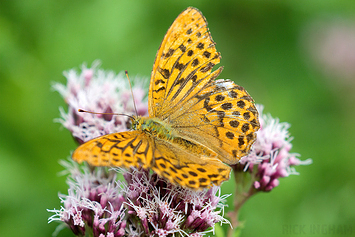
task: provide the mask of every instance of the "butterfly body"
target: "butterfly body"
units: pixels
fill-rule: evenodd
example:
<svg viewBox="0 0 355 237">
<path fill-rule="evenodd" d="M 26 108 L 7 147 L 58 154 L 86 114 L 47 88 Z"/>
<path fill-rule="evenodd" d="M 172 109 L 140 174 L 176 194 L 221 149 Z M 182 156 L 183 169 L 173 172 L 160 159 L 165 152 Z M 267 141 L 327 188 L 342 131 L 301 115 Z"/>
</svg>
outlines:
<svg viewBox="0 0 355 237">
<path fill-rule="evenodd" d="M 242 87 L 229 80 L 215 80 L 223 68 L 212 71 L 213 67 L 220 62 L 220 54 L 216 49 L 208 28 L 206 20 L 199 10 L 189 7 L 178 16 L 169 29 L 165 36 L 157 53 L 152 72 L 148 100 L 148 107 L 149 117 L 132 117 L 132 131 L 110 134 L 91 140 L 77 148 L 72 157 L 78 162 L 86 161 L 92 166 L 104 166 L 141 167 L 152 170 L 172 183 L 193 189 L 209 188 L 214 185 L 219 185 L 229 178 L 231 168 L 226 164 L 235 164 L 242 156 L 247 155 L 256 137 L 256 132 L 259 128 L 258 114 L 253 100 Z"/>
<path fill-rule="evenodd" d="M 141 132 L 143 134 L 157 140 L 157 139 L 166 141 L 177 146 L 181 146 L 182 149 L 187 149 L 190 153 L 194 153 L 197 155 L 203 155 L 211 157 L 215 156 L 216 158 L 217 154 L 208 148 L 200 144 L 196 141 L 189 140 L 189 137 L 183 137 L 179 135 L 177 129 L 172 127 L 167 123 L 158 118 L 142 117 L 134 117 L 132 124 L 132 130 L 136 130 Z"/>
<path fill-rule="evenodd" d="M 169 140 L 169 141 L 173 140 L 176 136 L 173 129 L 171 128 L 169 124 L 164 122 L 158 118 L 142 117 L 132 117 L 134 118 L 132 124 L 132 130 L 138 130 L 159 138 Z"/>
</svg>

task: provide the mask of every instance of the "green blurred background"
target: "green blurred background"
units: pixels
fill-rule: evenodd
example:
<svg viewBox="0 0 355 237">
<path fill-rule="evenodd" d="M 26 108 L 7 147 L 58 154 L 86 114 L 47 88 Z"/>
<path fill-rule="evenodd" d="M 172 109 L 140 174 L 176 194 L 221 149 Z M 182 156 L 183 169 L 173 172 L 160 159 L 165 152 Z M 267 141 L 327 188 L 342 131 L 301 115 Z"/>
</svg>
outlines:
<svg viewBox="0 0 355 237">
<path fill-rule="evenodd" d="M 279 0 L 181 1 L 149 1 L 87 0 L 65 1 L 45 0 L 23 1 L 17 0 L 7 1 L 1 0 L 0 5 L 0 236 L 50 236 L 56 227 L 56 223 L 46 224 L 50 214 L 46 210 L 60 207 L 58 192 L 67 193 L 66 177 L 57 175 L 62 169 L 57 160 L 65 159 L 76 146 L 69 132 L 52 120 L 59 117 L 58 106 L 66 106 L 59 94 L 51 90 L 51 82 L 66 82 L 62 72 L 87 62 L 90 66 L 95 59 L 102 60 L 102 68 L 118 71 L 128 70 L 131 75 L 149 76 L 156 52 L 167 29 L 180 12 L 190 5 L 199 8 L 207 18 L 212 35 L 222 56 L 221 65 L 226 66 L 220 78 L 230 78 L 246 88 L 257 102 L 265 105 L 265 111 L 292 125 L 290 132 L 294 136 L 292 152 L 301 153 L 301 159 L 312 157 L 314 164 L 297 168 L 301 175 L 281 179 L 281 184 L 270 193 L 258 194 L 247 202 L 241 212 L 241 219 L 245 221 L 242 236 L 355 236 L 355 180 L 354 175 L 355 63 L 355 0 L 303 0 L 283 1 Z M 312 234 L 309 229 L 314 225 L 321 225 L 324 232 Z M 232 185 L 226 184 L 223 192 L 232 193 Z M 71 236 L 70 231 L 63 230 L 58 236 Z"/>
</svg>

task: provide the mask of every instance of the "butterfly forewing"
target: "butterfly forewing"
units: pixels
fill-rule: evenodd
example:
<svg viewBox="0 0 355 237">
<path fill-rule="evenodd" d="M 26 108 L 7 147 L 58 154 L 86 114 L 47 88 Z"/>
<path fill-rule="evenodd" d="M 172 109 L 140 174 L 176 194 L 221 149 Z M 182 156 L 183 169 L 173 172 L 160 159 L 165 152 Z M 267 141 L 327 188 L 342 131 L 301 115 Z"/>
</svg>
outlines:
<svg viewBox="0 0 355 237">
<path fill-rule="evenodd" d="M 206 21 L 201 12 L 193 8 L 189 8 L 180 14 L 169 29 L 159 49 L 153 69 L 150 88 L 150 115 L 161 119 L 172 125 L 180 135 L 203 145 L 218 153 L 220 159 L 229 164 L 235 164 L 243 156 L 247 154 L 256 138 L 255 132 L 259 129 L 258 115 L 252 99 L 244 89 L 230 81 L 215 80 L 222 70 L 222 67 L 212 73 L 212 67 L 220 62 L 220 55 L 216 48 L 208 29 Z"/>
<path fill-rule="evenodd" d="M 184 101 L 188 100 L 193 96 L 192 92 L 201 88 L 211 80 L 211 73 L 213 66 L 219 63 L 220 59 L 220 55 L 216 50 L 215 45 L 209 32 L 207 27 L 207 23 L 201 12 L 194 8 L 189 8 L 180 14 L 169 29 L 158 51 L 153 68 L 149 93 L 149 112 L 150 116 L 165 119 Z M 214 73 L 219 75 L 219 72 Z"/>
</svg>

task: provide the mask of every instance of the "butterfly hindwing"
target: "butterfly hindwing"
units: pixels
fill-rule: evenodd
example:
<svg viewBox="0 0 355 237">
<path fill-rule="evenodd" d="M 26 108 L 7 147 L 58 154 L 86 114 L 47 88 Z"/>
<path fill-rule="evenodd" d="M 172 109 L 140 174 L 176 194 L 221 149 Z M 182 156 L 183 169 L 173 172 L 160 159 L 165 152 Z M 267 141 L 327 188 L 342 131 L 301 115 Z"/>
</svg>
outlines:
<svg viewBox="0 0 355 237">
<path fill-rule="evenodd" d="M 231 81 L 221 79 L 211 83 L 201 90 L 190 100 L 183 104 L 184 110 L 178 110 L 170 116 L 170 122 L 173 128 L 182 136 L 208 147 L 217 153 L 222 161 L 229 164 L 235 164 L 243 156 L 247 155 L 252 145 L 256 138 L 255 132 L 259 129 L 258 114 L 252 99 L 243 87 L 237 85 Z"/>
<path fill-rule="evenodd" d="M 185 147 L 175 143 L 171 143 L 165 140 L 155 139 L 155 145 L 154 166 L 151 168 L 158 174 L 164 177 L 172 183 L 177 184 L 184 187 L 188 187 L 192 189 L 210 188 L 214 185 L 220 186 L 223 181 L 228 180 L 231 168 L 212 156 L 206 156 L 193 152 Z"/>
</svg>

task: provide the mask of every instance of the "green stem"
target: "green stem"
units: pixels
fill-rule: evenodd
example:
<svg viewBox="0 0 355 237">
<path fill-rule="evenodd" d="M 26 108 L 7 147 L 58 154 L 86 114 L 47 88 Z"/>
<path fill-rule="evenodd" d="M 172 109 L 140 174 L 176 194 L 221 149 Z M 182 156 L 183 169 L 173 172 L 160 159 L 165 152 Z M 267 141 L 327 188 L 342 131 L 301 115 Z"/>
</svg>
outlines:
<svg viewBox="0 0 355 237">
<path fill-rule="evenodd" d="M 233 227 L 233 228 L 229 229 L 227 237 L 233 237 L 236 229 L 241 226 L 240 225 L 239 216 L 239 212 L 241 208 L 248 199 L 257 192 L 253 185 L 254 181 L 253 174 L 252 176 L 249 172 L 245 172 L 241 170 L 235 169 L 234 172 L 236 187 L 233 204 L 234 205 L 234 209 L 228 213 L 228 216 Z"/>
</svg>

